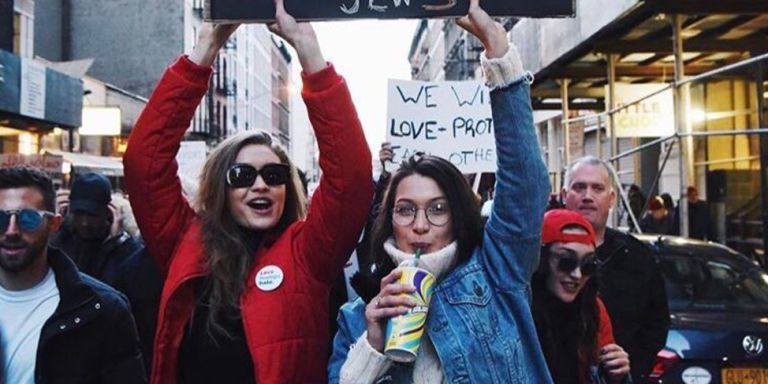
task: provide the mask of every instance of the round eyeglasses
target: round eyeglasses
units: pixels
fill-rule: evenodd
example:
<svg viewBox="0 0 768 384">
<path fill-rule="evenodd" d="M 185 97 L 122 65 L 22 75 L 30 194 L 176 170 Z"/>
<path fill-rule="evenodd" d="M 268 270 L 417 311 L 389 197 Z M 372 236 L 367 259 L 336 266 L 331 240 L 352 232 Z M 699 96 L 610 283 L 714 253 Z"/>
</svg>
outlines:
<svg viewBox="0 0 768 384">
<path fill-rule="evenodd" d="M 419 211 L 424 210 L 426 218 L 429 223 L 436 226 L 446 226 L 450 220 L 450 211 L 447 204 L 444 202 L 436 202 L 425 208 L 421 208 L 409 203 L 401 203 L 394 206 L 392 218 L 395 224 L 402 226 L 410 226 L 414 222 Z"/>
</svg>

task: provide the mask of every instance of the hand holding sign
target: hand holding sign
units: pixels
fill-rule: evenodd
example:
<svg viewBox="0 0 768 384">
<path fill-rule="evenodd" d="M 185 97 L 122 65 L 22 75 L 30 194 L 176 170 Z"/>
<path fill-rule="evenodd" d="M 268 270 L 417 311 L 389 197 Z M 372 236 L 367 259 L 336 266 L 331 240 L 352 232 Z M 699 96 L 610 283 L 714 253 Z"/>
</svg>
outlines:
<svg viewBox="0 0 768 384">
<path fill-rule="evenodd" d="M 480 0 L 471 0 L 468 15 L 456 20 L 457 25 L 461 27 L 478 38 L 484 46 L 488 58 L 496 58 L 503 57 L 509 49 L 509 44 L 506 32 L 501 24 L 493 20 L 487 12 L 481 8 L 479 4 Z"/>
<path fill-rule="evenodd" d="M 197 42 L 193 51 L 188 58 L 193 62 L 201 66 L 211 66 L 219 52 L 233 32 L 238 28 L 239 24 L 219 24 L 203 23 L 198 33 Z"/>
<path fill-rule="evenodd" d="M 284 6 L 284 0 L 275 0 L 276 12 L 276 18 L 275 22 L 269 25 L 270 31 L 281 37 L 296 49 L 301 65 L 305 72 L 309 74 L 317 72 L 325 68 L 326 63 L 324 59 L 314 30 L 310 24 L 305 22 L 298 23 L 293 16 L 287 13 Z"/>
<path fill-rule="evenodd" d="M 456 17 L 467 14 L 471 0 L 300 0 L 286 0 L 285 6 L 288 12 L 298 20 L 305 21 L 352 19 L 397 19 L 408 18 L 412 19 Z M 206 21 L 236 21 L 268 23 L 273 21 L 275 13 L 274 0 L 205 0 L 205 11 L 204 16 Z M 502 17 L 512 16 L 519 17 L 554 17 L 573 16 L 575 0 L 538 0 L 534 1 L 512 0 L 484 0 L 483 9 L 493 16 Z"/>
</svg>

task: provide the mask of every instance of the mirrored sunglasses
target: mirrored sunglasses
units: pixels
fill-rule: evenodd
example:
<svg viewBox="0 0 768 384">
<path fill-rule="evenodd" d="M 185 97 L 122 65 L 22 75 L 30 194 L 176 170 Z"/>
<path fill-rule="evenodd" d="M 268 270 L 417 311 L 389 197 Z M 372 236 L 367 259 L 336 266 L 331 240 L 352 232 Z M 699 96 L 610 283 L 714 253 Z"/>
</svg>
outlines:
<svg viewBox="0 0 768 384">
<path fill-rule="evenodd" d="M 43 222 L 45 218 L 54 216 L 53 212 L 44 211 L 40 211 L 32 209 L 20 209 L 18 210 L 0 210 L 0 232 L 5 232 L 10 225 L 11 218 L 16 215 L 16 225 L 23 231 L 33 231 L 39 228 L 39 227 Z"/>
</svg>

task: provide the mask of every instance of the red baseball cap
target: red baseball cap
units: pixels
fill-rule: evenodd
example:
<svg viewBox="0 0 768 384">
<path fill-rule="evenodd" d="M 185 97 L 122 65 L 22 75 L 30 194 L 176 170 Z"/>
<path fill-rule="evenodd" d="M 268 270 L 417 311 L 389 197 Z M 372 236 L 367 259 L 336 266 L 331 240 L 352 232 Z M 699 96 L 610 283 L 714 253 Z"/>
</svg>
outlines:
<svg viewBox="0 0 768 384">
<path fill-rule="evenodd" d="M 658 196 L 654 196 L 649 202 L 648 207 L 649 210 L 654 211 L 664 208 L 664 202 L 662 198 Z"/>
<path fill-rule="evenodd" d="M 595 246 L 596 238 L 593 227 L 590 222 L 577 212 L 564 209 L 555 209 L 545 213 L 543 222 L 542 237 L 542 244 L 548 244 L 557 242 L 561 242 L 565 243 L 574 242 Z M 576 226 L 584 228 L 587 232 L 586 234 L 570 233 L 563 233 L 563 229 L 570 226 Z"/>
</svg>

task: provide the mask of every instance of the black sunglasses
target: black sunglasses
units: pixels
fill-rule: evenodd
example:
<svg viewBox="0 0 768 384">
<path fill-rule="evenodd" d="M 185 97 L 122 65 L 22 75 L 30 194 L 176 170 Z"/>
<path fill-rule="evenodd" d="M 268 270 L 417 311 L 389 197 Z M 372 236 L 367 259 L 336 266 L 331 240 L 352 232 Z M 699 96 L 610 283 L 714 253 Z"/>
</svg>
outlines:
<svg viewBox="0 0 768 384">
<path fill-rule="evenodd" d="M 233 188 L 246 188 L 252 186 L 260 174 L 266 185 L 275 186 L 286 184 L 290 177 L 290 166 L 284 164 L 274 163 L 266 165 L 259 169 L 247 164 L 236 164 L 227 171 L 226 179 L 229 186 Z"/>
<path fill-rule="evenodd" d="M 591 276 L 595 274 L 598 268 L 599 263 L 595 256 L 588 256 L 581 260 L 579 260 L 578 256 L 569 254 L 570 255 L 554 254 L 551 255 L 557 260 L 557 267 L 561 272 L 570 273 L 579 267 L 583 276 Z"/>
<path fill-rule="evenodd" d="M 11 218 L 16 215 L 16 225 L 23 231 L 34 231 L 41 225 L 45 218 L 54 216 L 53 212 L 44 211 L 40 211 L 32 209 L 19 209 L 17 210 L 0 210 L 0 232 L 4 233 L 10 225 Z"/>
</svg>

